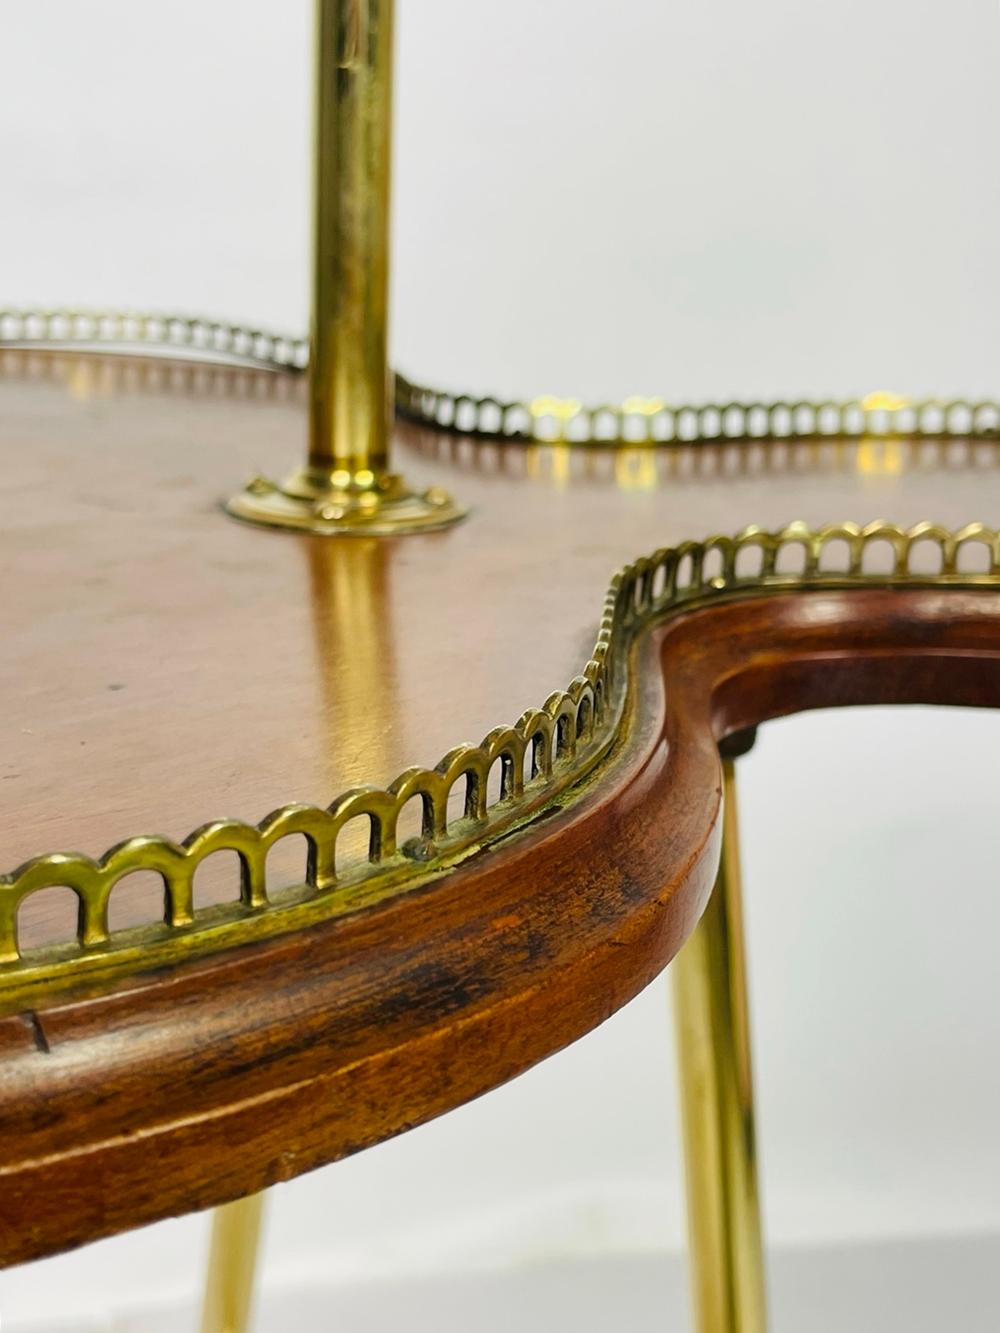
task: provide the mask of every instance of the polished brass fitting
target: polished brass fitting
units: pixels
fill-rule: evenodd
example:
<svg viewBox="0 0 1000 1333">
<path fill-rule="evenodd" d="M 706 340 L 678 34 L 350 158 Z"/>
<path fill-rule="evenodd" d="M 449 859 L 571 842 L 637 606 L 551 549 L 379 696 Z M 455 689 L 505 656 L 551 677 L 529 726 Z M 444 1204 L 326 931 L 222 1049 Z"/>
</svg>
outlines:
<svg viewBox="0 0 1000 1333">
<path fill-rule="evenodd" d="M 387 352 L 393 32 L 393 0 L 316 0 L 313 270 L 309 368 L 309 447 L 307 463 L 280 484 L 257 477 L 227 503 L 228 512 L 245 521 L 326 535 L 349 533 L 388 535 L 443 527 L 460 519 L 465 513 L 440 487 L 416 492 L 389 469 L 389 438 L 393 413 L 393 387 Z"/>
</svg>

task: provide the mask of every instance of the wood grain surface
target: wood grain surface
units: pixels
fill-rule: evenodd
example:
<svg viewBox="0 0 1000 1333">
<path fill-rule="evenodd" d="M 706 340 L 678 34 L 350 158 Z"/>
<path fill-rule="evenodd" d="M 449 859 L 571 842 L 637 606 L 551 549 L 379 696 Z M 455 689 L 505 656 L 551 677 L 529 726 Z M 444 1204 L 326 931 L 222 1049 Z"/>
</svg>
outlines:
<svg viewBox="0 0 1000 1333">
<path fill-rule="evenodd" d="M 358 781 L 382 782 L 514 717 L 574 676 L 589 652 L 609 574 L 626 560 L 673 540 L 793 520 L 996 521 L 997 444 L 961 440 L 692 446 L 618 452 L 480 444 L 401 428 L 395 465 L 414 481 L 445 484 L 474 510 L 463 526 L 419 539 L 324 541 L 244 528 L 220 514 L 217 502 L 256 470 L 282 475 L 301 453 L 305 419 L 296 382 L 264 373 L 161 367 L 113 358 L 7 353 L 1 357 L 4 633 L 0 641 L 2 869 L 44 850 L 100 851 L 140 831 L 181 837 L 212 816 L 254 819 L 290 799 L 322 804 Z M 689 614 L 648 635 L 636 649 L 637 706 L 629 738 L 583 800 L 428 887 L 345 921 L 79 995 L 0 1020 L 0 1258 L 13 1263 L 156 1218 L 226 1200 L 357 1150 L 493 1087 L 598 1024 L 664 967 L 696 920 L 715 871 L 719 808 L 718 738 L 781 712 L 855 702 L 1000 703 L 1000 597 L 969 591 L 861 591 L 766 597 Z M 43 911 L 28 925 L 40 941 L 54 921 Z M 233 891 L 222 872 L 201 900 Z M 135 920 L 150 908 L 137 893 Z"/>
</svg>

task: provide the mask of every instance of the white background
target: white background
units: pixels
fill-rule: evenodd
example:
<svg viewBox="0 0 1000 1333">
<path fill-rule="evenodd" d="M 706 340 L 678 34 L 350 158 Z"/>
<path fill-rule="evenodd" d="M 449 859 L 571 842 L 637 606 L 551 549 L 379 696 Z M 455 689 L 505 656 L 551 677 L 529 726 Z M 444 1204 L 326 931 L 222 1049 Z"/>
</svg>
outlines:
<svg viewBox="0 0 1000 1333">
<path fill-rule="evenodd" d="M 453 386 L 526 395 L 545 390 L 591 399 L 653 391 L 674 398 L 858 393 L 873 388 L 996 396 L 998 11 L 987 1 L 842 0 L 836 5 L 564 0 L 400 0 L 393 348 L 401 369 Z M 778 1329 L 930 1327 L 955 1254 L 965 1280 L 988 1288 L 1000 1232 L 1000 1124 L 995 763 L 1000 717 L 873 709 L 772 724 L 742 768 L 742 813 L 767 1226 L 777 1257 Z M 0 304 L 76 303 L 200 310 L 299 332 L 306 319 L 309 29 L 305 0 L 179 0 L 160 6 L 118 0 L 0 5 Z M 467 1110 L 271 1195 L 262 1328 L 390 1328 L 386 1292 L 404 1292 L 401 1314 L 413 1328 L 566 1328 L 575 1292 L 574 1327 L 608 1327 L 606 1302 L 645 1255 L 667 1276 L 682 1243 L 682 1205 L 666 984 L 661 981 L 589 1039 Z M 195 1217 L 0 1276 L 4 1333 L 61 1317 L 71 1329 L 105 1327 L 111 1312 L 191 1299 L 199 1282 L 206 1222 Z M 841 1315 L 802 1277 L 794 1306 L 792 1269 L 858 1301 Z M 291 1318 L 288 1292 L 326 1283 L 336 1294 Z M 971 1302 L 954 1326 L 992 1328 L 1000 1310 Z M 998 522 L 993 478 L 986 480 L 979 517 Z M 622 1327 L 669 1327 L 640 1309 Z M 372 1279 L 424 1279 L 424 1287 L 365 1286 Z M 834 1268 L 795 1268 L 785 1257 L 808 1254 Z M 485 1267 L 508 1273 L 496 1287 L 474 1275 Z M 852 1289 L 867 1252 L 879 1261 Z M 873 1314 L 894 1279 L 888 1314 Z"/>
</svg>

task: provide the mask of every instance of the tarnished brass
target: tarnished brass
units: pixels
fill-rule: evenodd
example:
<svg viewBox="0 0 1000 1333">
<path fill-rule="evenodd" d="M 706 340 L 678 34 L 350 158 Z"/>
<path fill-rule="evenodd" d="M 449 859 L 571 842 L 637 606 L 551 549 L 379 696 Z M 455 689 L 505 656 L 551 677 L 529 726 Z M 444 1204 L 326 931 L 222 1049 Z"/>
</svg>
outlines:
<svg viewBox="0 0 1000 1333">
<path fill-rule="evenodd" d="M 258 477 L 227 503 L 230 514 L 251 522 L 326 535 L 361 532 L 372 536 L 440 528 L 460 519 L 464 513 L 442 488 L 416 492 L 389 470 L 389 432 L 392 415 L 392 389 L 387 354 L 393 31 L 394 0 L 316 0 L 313 273 L 309 377 L 309 443 L 307 463 L 280 484 Z"/>
<path fill-rule="evenodd" d="M 247 1333 L 254 1293 L 256 1263 L 263 1209 L 264 1193 L 258 1193 L 217 1208 L 214 1212 L 201 1327 L 201 1333 Z"/>
<path fill-rule="evenodd" d="M 633 449 L 677 442 L 708 445 L 748 440 L 943 438 L 1000 439 L 1000 402 L 993 399 L 918 398 L 877 391 L 856 399 L 832 399 L 689 403 L 633 395 L 618 403 L 584 405 L 580 400 L 543 395 L 528 402 L 454 392 L 415 383 L 398 373 L 392 376 L 396 414 L 442 431 L 490 441 Z M 177 356 L 221 355 L 234 362 L 302 375 L 309 363 L 309 340 L 216 320 L 180 314 L 70 309 L 0 309 L 0 346 L 69 345 L 97 351 L 151 349 Z"/>
<path fill-rule="evenodd" d="M 723 762 L 724 782 L 723 842 L 718 876 L 706 911 L 672 966 L 684 1133 L 693 1297 L 698 1333 L 766 1333 L 765 1282 L 758 1190 L 734 765 L 728 758 Z"/>
<path fill-rule="evenodd" d="M 78 853 L 40 855 L 0 879 L 0 1006 L 22 1002 L 27 993 L 71 983 L 86 974 L 127 972 L 298 928 L 423 884 L 538 814 L 558 796 L 562 804 L 601 762 L 627 725 L 628 654 L 636 636 L 664 617 L 717 601 L 794 590 L 921 586 L 1000 587 L 1000 531 L 975 522 L 954 532 L 926 522 L 907 529 L 878 521 L 862 527 L 848 522 L 814 530 L 798 522 L 772 533 L 753 526 L 733 537 L 719 536 L 661 549 L 626 566 L 611 580 L 592 657 L 572 682 L 510 725 L 493 728 L 479 745 L 457 745 L 433 768 L 410 767 L 385 789 L 367 785 L 344 792 L 328 807 L 284 805 L 254 826 L 233 819 L 204 824 L 180 844 L 161 836 L 129 838 L 96 860 Z M 71 943 L 22 953 L 17 936 L 18 907 L 30 893 L 52 886 L 66 886 L 80 903 L 77 936 Z M 166 890 L 166 920 L 160 925 L 117 931 L 109 929 L 109 901 L 119 881 L 136 869 L 160 873 Z M 242 868 L 241 901 L 194 911 L 194 871 L 207 856 L 224 848 L 236 852 Z M 268 849 L 288 834 L 304 834 L 310 849 L 307 881 L 296 888 L 268 884 Z M 418 858 L 397 846 L 397 821 L 412 797 L 421 799 L 425 817 Z M 370 821 L 368 859 L 345 865 L 337 844 L 348 821 L 360 815 Z M 938 570 L 924 574 L 911 563 L 931 551 Z M 979 574 L 964 570 L 966 550 L 978 555 Z M 499 767 L 499 794 L 490 797 L 489 777 Z M 465 797 L 457 811 L 449 798 L 457 787 Z M 892 555 L 888 570 L 879 559 L 880 553 Z"/>
</svg>

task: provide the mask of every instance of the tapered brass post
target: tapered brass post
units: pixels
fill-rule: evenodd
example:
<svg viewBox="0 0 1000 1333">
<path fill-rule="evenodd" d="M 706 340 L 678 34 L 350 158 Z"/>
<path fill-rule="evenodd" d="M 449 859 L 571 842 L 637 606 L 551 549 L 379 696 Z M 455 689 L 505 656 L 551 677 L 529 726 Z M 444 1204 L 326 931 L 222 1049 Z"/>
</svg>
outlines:
<svg viewBox="0 0 1000 1333">
<path fill-rule="evenodd" d="M 249 1326 L 253 1298 L 256 1263 L 264 1195 L 259 1193 L 216 1208 L 213 1217 L 212 1236 L 202 1316 L 201 1333 L 246 1333 Z"/>
<path fill-rule="evenodd" d="M 312 307 L 309 373 L 309 441 L 307 463 L 280 485 L 258 477 L 226 505 L 230 513 L 247 521 L 329 535 L 354 532 L 384 535 L 442 527 L 462 517 L 464 512 L 438 487 L 413 492 L 388 466 L 393 404 L 387 345 L 393 44 L 393 0 L 316 0 Z"/>
<path fill-rule="evenodd" d="M 764 1268 L 758 1193 L 744 939 L 733 760 L 724 759 L 724 819 L 721 861 L 712 896 L 702 918 L 672 966 L 682 1102 L 693 1296 L 698 1333 L 766 1333 Z"/>
</svg>

